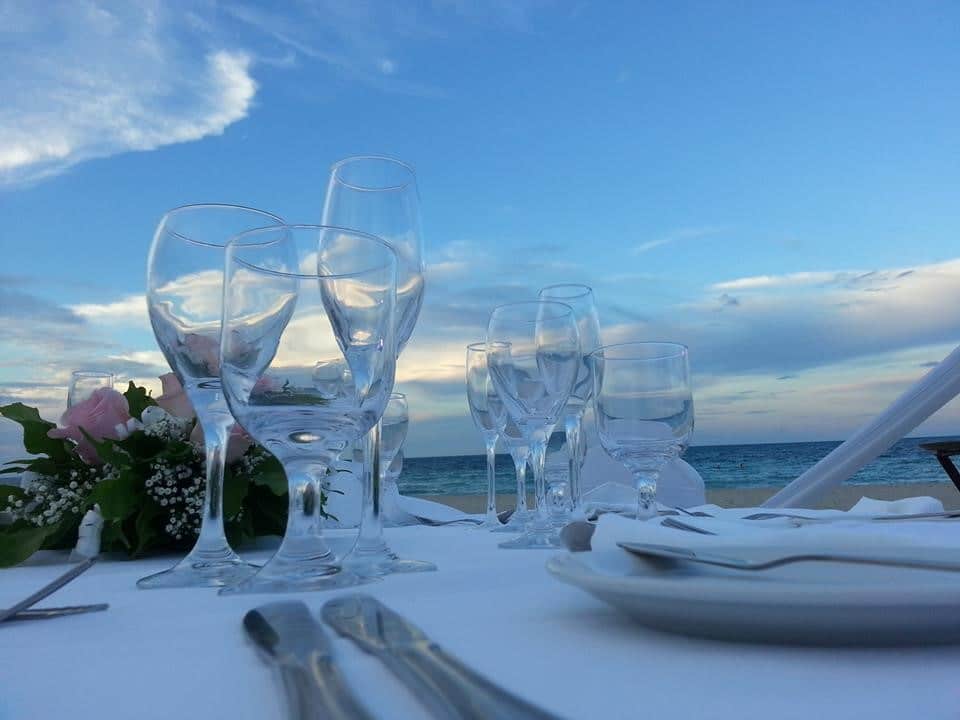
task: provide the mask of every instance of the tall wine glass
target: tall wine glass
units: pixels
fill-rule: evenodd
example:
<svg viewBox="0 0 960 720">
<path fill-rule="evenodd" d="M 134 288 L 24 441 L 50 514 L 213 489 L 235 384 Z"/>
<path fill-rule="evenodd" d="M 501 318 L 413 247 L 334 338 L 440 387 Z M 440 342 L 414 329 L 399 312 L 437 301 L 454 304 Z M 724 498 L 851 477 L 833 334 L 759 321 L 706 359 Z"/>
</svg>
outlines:
<svg viewBox="0 0 960 720">
<path fill-rule="evenodd" d="M 601 444 L 610 456 L 623 463 L 633 475 L 638 492 L 637 518 L 648 518 L 656 514 L 655 496 L 658 477 L 666 462 L 682 453 L 686 449 L 693 431 L 694 417 L 687 348 L 681 344 L 661 342 L 637 342 L 600 347 L 587 358 L 593 370 L 595 412 L 598 432 Z"/>
<path fill-rule="evenodd" d="M 474 424 L 482 435 L 486 452 L 487 480 L 487 503 L 484 523 L 479 527 L 485 529 L 494 529 L 502 527 L 496 508 L 496 480 L 495 457 L 500 424 L 496 412 L 497 408 L 502 408 L 489 376 L 485 343 L 474 343 L 466 347 L 466 386 L 468 405 Z"/>
<path fill-rule="evenodd" d="M 551 522 L 547 507 L 544 479 L 544 466 L 546 443 L 574 387 L 582 361 L 576 320 L 571 308 L 565 304 L 549 301 L 528 301 L 498 306 L 490 316 L 487 334 L 487 363 L 494 385 L 509 414 L 529 444 L 534 475 L 536 499 L 536 511 L 525 533 L 520 537 L 500 544 L 501 548 L 515 549 L 560 547 L 560 539 Z"/>
<path fill-rule="evenodd" d="M 350 230 L 317 226 L 285 226 L 251 231 L 237 236 L 227 245 L 222 352 L 222 380 L 227 401 L 240 426 L 281 461 L 289 483 L 289 506 L 286 532 L 278 551 L 256 574 L 220 592 L 278 592 L 327 589 L 356 584 L 361 578 L 344 571 L 323 539 L 320 500 L 322 478 L 349 442 L 360 437 L 381 419 L 393 386 L 396 356 L 393 328 L 395 305 L 396 258 L 391 248 L 377 238 Z"/>
<path fill-rule="evenodd" d="M 157 227 L 149 253 L 147 273 L 147 302 L 150 319 L 159 346 L 190 400 L 203 432 L 206 457 L 206 481 L 202 524 L 197 542 L 187 556 L 173 568 L 141 579 L 137 584 L 140 588 L 215 586 L 235 583 L 251 574 L 256 568 L 243 562 L 232 549 L 225 537 L 222 510 L 224 466 L 228 437 L 234 422 L 221 391 L 219 354 L 225 245 L 231 237 L 246 230 L 283 223 L 280 218 L 260 210 L 230 205 L 208 204 L 179 207 L 166 213 Z"/>
<path fill-rule="evenodd" d="M 530 512 L 527 506 L 526 481 L 526 469 L 530 456 L 530 450 L 528 442 L 518 426 L 506 412 L 504 407 L 502 415 L 503 425 L 500 434 L 500 441 L 506 448 L 514 463 L 516 479 L 516 497 L 514 510 L 506 523 L 491 531 L 499 533 L 514 533 L 523 532 L 530 518 Z"/>
<path fill-rule="evenodd" d="M 394 158 L 373 155 L 351 157 L 335 163 L 330 172 L 323 214 L 325 224 L 354 228 L 380 237 L 394 249 L 398 257 L 397 306 L 395 330 L 398 356 L 406 345 L 417 321 L 423 300 L 424 284 L 423 244 L 420 218 L 420 203 L 415 172 L 410 165 Z M 370 430 L 363 443 L 364 467 L 364 498 L 362 502 L 360 530 L 357 541 L 347 560 L 356 572 L 379 575 L 395 572 L 436 569 L 431 563 L 401 562 L 389 548 L 383 536 L 382 503 L 380 480 L 380 425 Z"/>
<path fill-rule="evenodd" d="M 580 335 L 581 350 L 584 360 L 580 368 L 576 384 L 564 411 L 564 424 L 566 447 L 569 458 L 569 489 L 571 510 L 578 516 L 581 512 L 581 481 L 580 476 L 585 448 L 585 439 L 581 431 L 583 413 L 593 393 L 593 383 L 586 357 L 601 344 L 599 321 L 592 288 L 581 284 L 558 284 L 542 288 L 537 295 L 541 299 L 562 302 L 573 308 Z"/>
<path fill-rule="evenodd" d="M 69 408 L 87 399 L 97 390 L 103 388 L 113 389 L 115 378 L 113 374 L 105 371 L 84 371 L 78 370 L 72 372 L 67 395 L 67 407 Z"/>
</svg>

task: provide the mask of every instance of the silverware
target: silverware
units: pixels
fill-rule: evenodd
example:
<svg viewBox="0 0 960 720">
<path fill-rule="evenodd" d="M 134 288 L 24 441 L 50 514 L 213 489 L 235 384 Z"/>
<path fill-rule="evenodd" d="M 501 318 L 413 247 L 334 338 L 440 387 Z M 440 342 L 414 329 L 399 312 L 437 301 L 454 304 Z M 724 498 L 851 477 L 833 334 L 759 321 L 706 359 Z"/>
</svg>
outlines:
<svg viewBox="0 0 960 720">
<path fill-rule="evenodd" d="M 91 567 L 97 559 L 93 557 L 85 560 L 43 587 L 23 600 L 8 608 L 0 610 L 0 623 L 9 619 L 60 589 Z"/>
<path fill-rule="evenodd" d="M 23 610 L 8 619 L 9 622 L 24 620 L 33 620 L 44 619 L 103 611 L 109 608 L 108 603 L 99 603 L 97 604 L 41 608 Z"/>
<path fill-rule="evenodd" d="M 862 519 L 872 521 L 921 520 L 919 519 L 954 518 L 960 517 L 960 511 L 946 511 L 940 512 L 871 516 L 865 518 L 854 515 L 846 517 L 841 516 L 813 517 L 788 513 L 766 512 L 756 513 L 739 518 L 745 520 L 761 520 L 779 518 L 787 518 L 806 521 L 825 522 Z"/>
<path fill-rule="evenodd" d="M 676 519 L 675 517 L 669 516 L 662 520 L 660 524 L 665 527 L 687 531 L 705 535 L 716 535 L 717 533 Z"/>
<path fill-rule="evenodd" d="M 960 571 L 960 562 L 956 562 L 880 555 L 868 555 L 838 551 L 801 553 L 771 557 L 763 560 L 751 560 L 704 551 L 674 546 L 629 542 L 619 542 L 618 546 L 634 554 L 645 557 L 674 561 L 692 562 L 742 570 L 762 570 L 796 562 L 836 562 L 946 571 Z"/>
<path fill-rule="evenodd" d="M 479 519 L 466 517 L 450 520 L 435 520 L 428 518 L 414 515 L 421 524 L 429 526 L 443 526 L 459 524 L 481 524 L 485 521 Z"/>
<path fill-rule="evenodd" d="M 355 698 L 333 660 L 330 642 L 319 623 L 315 621 L 306 605 L 298 600 L 266 604 L 250 611 L 244 617 L 243 624 L 249 636 L 279 668 L 287 695 L 291 717 L 300 720 L 321 717 L 336 720 L 373 720 L 371 716 Z"/>
<path fill-rule="evenodd" d="M 458 720 L 466 718 L 477 720 L 554 720 L 555 716 L 502 689 L 443 650 L 418 628 L 371 596 L 356 594 L 336 598 L 323 605 L 322 616 L 339 634 L 352 640 L 363 650 L 378 657 L 391 671 L 415 693 L 434 717 L 444 720 Z"/>
</svg>

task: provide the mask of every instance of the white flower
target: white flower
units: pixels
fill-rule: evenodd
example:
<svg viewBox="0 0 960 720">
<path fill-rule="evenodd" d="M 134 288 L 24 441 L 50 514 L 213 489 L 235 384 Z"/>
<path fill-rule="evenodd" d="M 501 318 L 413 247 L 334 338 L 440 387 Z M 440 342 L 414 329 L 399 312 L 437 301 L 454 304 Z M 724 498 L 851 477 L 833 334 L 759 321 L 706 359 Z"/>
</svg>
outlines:
<svg viewBox="0 0 960 720">
<path fill-rule="evenodd" d="M 149 406 L 142 411 L 141 418 L 144 427 L 148 428 L 158 423 L 171 419 L 173 417 L 165 410 L 158 406 Z"/>
<path fill-rule="evenodd" d="M 30 487 L 42 477 L 38 473 L 31 471 L 25 471 L 20 477 L 20 486 L 25 489 Z"/>
</svg>

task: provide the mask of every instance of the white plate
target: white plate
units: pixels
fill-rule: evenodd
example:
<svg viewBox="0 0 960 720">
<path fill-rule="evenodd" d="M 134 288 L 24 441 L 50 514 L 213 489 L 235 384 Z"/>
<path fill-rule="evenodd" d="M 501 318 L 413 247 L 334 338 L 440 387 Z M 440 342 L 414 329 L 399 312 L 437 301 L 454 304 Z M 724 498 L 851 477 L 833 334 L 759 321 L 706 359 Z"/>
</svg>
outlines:
<svg viewBox="0 0 960 720">
<path fill-rule="evenodd" d="M 749 572 L 685 564 L 665 570 L 616 550 L 557 555 L 549 560 L 546 568 L 560 580 L 579 587 L 631 616 L 644 625 L 664 631 L 736 641 L 820 645 L 906 645 L 960 642 L 960 573 L 863 566 L 833 563 L 804 563 L 763 571 Z"/>
</svg>

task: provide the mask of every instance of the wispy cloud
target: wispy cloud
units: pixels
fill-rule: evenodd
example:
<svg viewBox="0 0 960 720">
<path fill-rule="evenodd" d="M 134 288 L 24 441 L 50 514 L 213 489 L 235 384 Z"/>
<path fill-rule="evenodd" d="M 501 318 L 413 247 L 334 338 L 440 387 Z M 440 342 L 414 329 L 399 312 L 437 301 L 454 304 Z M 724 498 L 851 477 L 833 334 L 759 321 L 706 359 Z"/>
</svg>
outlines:
<svg viewBox="0 0 960 720">
<path fill-rule="evenodd" d="M 663 246 L 683 241 L 695 240 L 716 235 L 724 230 L 723 228 L 712 226 L 699 226 L 697 227 L 688 227 L 675 230 L 660 237 L 637 244 L 630 250 L 635 255 L 639 255 Z"/>
</svg>

